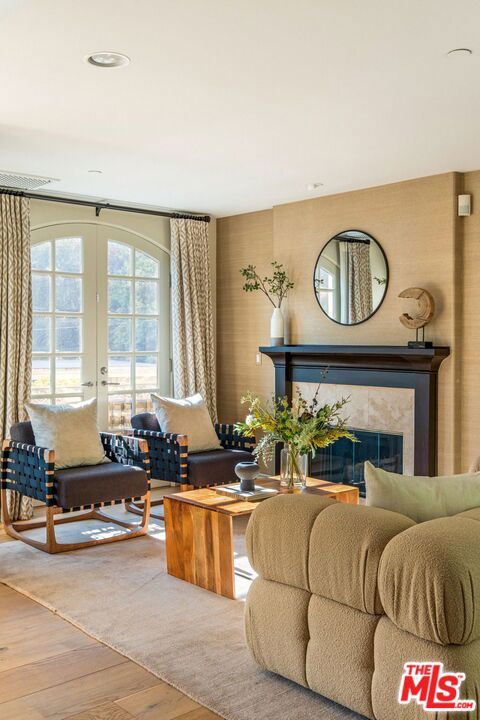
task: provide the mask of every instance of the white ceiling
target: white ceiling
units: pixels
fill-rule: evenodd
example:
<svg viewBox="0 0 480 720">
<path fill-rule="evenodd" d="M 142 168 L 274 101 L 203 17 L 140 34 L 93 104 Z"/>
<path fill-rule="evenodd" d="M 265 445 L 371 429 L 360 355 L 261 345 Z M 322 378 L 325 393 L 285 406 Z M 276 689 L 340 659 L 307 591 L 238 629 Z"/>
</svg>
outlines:
<svg viewBox="0 0 480 720">
<path fill-rule="evenodd" d="M 0 168 L 61 178 L 51 190 L 159 206 L 210 212 L 219 216 L 259 209 L 323 193 L 327 194 L 453 170 L 480 169 L 480 1 L 467 0 L 0 0 Z M 87 53 L 100 50 L 124 51 L 133 60 L 128 67 L 114 70 L 96 69 L 83 61 Z M 470 58 L 446 58 L 447 50 L 461 46 L 475 50 Z M 324 182 L 321 192 L 308 193 L 307 183 Z M 88 174 L 90 168 L 104 170 L 100 176 Z"/>
</svg>

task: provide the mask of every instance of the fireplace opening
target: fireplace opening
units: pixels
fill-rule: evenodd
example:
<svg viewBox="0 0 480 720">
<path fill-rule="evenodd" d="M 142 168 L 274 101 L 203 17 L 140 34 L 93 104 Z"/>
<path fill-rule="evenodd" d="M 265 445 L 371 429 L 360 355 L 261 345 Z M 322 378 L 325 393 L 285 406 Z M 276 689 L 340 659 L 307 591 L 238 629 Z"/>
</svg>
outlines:
<svg viewBox="0 0 480 720">
<path fill-rule="evenodd" d="M 375 466 L 391 472 L 403 474 L 403 435 L 399 433 L 390 433 L 362 430 L 350 428 L 360 442 L 354 443 L 347 439 L 341 438 L 331 445 L 316 452 L 311 464 L 311 476 L 337 483 L 347 484 L 359 487 L 360 497 L 365 497 L 364 463 L 367 459 Z"/>
</svg>

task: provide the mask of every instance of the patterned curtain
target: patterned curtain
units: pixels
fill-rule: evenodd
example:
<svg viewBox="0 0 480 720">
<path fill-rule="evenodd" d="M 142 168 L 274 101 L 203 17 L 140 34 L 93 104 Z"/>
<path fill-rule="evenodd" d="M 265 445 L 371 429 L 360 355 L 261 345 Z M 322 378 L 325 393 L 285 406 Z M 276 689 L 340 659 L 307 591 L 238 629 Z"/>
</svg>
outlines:
<svg viewBox="0 0 480 720">
<path fill-rule="evenodd" d="M 217 420 L 216 401 L 216 371 L 208 238 L 208 224 L 199 220 L 171 219 L 171 256 L 172 302 L 173 370 L 175 397 L 182 398 L 200 392 L 204 398 L 213 421 Z"/>
<path fill-rule="evenodd" d="M 340 270 L 339 274 L 340 286 L 340 322 L 343 324 L 350 324 L 350 305 L 351 307 L 349 288 L 349 242 L 339 242 L 339 256 Z"/>
<path fill-rule="evenodd" d="M 6 438 L 13 423 L 25 419 L 24 403 L 29 399 L 31 379 L 32 332 L 32 304 L 30 242 L 30 207 L 27 198 L 6 194 L 0 194 L 0 391 L 0 428 L 1 438 Z M 29 519 L 33 514 L 32 500 L 15 492 L 9 492 L 7 496 L 10 516 L 14 520 Z"/>
<path fill-rule="evenodd" d="M 347 241 L 349 242 L 340 242 L 340 267 L 342 280 L 341 285 L 344 296 L 348 296 L 347 302 L 342 302 L 343 313 L 348 307 L 348 320 L 342 317 L 342 322 L 357 323 L 365 319 L 371 315 L 373 308 L 372 283 L 370 256 L 370 245 L 364 242 Z"/>
<path fill-rule="evenodd" d="M 371 315 L 373 307 L 371 267 L 370 260 L 370 245 L 366 243 L 350 243 L 350 249 L 349 272 L 349 281 L 351 297 L 350 309 L 351 321 L 353 323 L 362 321 Z"/>
</svg>

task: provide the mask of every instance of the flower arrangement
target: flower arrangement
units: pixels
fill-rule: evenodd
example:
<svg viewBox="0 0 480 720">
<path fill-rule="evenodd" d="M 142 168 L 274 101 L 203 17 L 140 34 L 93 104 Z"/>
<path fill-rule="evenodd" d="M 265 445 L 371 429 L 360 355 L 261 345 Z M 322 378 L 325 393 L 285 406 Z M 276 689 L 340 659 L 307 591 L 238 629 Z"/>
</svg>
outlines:
<svg viewBox="0 0 480 720">
<path fill-rule="evenodd" d="M 348 402 L 348 398 L 344 398 L 333 404 L 320 406 L 318 399 L 319 385 L 312 400 L 308 403 L 299 390 L 291 406 L 286 396 L 263 405 L 258 396 L 249 393 L 240 401 L 249 405 L 249 412 L 245 422 L 236 423 L 236 430 L 244 435 L 251 435 L 253 431 L 258 430 L 264 432 L 254 451 L 254 455 L 267 463 L 272 459 L 277 443 L 283 443 L 288 455 L 285 484 L 292 488 L 297 484 L 304 484 L 305 478 L 300 466 L 300 458 L 311 452 L 313 456 L 317 449 L 325 447 L 339 439 L 344 437 L 358 443 L 357 437 L 347 428 L 347 420 L 340 415 L 341 411 Z"/>
</svg>

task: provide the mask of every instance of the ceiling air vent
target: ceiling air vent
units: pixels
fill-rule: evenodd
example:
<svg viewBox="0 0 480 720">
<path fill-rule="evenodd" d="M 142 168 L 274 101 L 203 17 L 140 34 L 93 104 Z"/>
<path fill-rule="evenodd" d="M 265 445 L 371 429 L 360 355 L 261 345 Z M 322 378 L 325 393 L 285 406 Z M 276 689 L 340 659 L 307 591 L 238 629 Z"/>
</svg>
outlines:
<svg viewBox="0 0 480 720">
<path fill-rule="evenodd" d="M 0 187 L 22 190 L 36 190 L 59 180 L 55 178 L 44 177 L 26 174 L 21 174 L 3 170 L 0 170 Z"/>
</svg>

